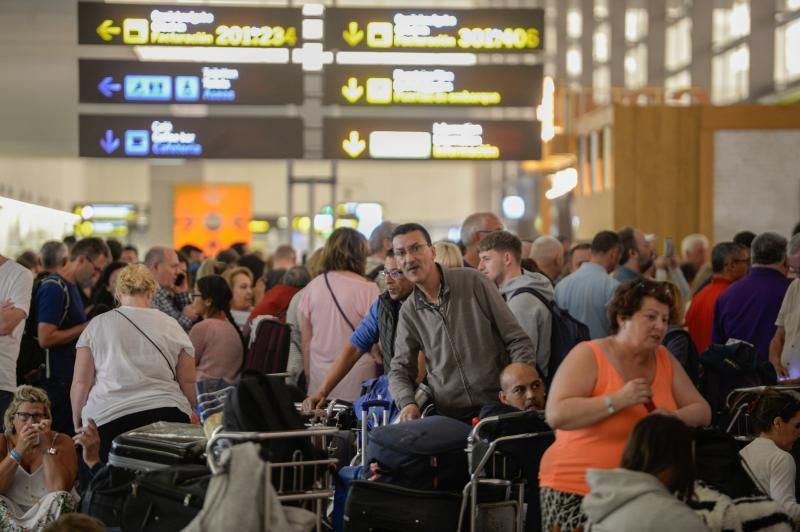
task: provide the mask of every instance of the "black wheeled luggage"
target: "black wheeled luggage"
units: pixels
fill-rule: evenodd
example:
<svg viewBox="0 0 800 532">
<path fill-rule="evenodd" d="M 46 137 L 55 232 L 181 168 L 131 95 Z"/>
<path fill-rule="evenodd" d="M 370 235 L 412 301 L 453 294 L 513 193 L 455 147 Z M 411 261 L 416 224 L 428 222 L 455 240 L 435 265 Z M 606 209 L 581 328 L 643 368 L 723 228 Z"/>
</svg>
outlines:
<svg viewBox="0 0 800 532">
<path fill-rule="evenodd" d="M 463 497 L 458 493 L 440 491 L 436 492 L 409 489 L 399 486 L 370 481 L 354 480 L 351 485 L 345 506 L 344 525 L 344 532 L 403 532 L 418 531 L 457 532 Z"/>
<path fill-rule="evenodd" d="M 149 471 L 181 464 L 203 464 L 206 439 L 201 426 L 185 423 L 157 422 L 119 435 L 114 439 L 108 461 L 109 465 L 134 471 Z"/>
</svg>

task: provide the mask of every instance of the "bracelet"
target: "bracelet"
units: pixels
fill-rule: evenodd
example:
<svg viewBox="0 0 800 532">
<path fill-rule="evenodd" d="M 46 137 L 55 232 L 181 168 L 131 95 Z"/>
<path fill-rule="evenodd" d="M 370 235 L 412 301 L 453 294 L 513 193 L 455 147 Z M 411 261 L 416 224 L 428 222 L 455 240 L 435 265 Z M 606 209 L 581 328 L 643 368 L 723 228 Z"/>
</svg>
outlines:
<svg viewBox="0 0 800 532">
<path fill-rule="evenodd" d="M 608 395 L 607 395 L 603 397 L 609 415 L 614 415 L 617 411 L 613 402 L 612 398 Z"/>
<path fill-rule="evenodd" d="M 8 454 L 12 459 L 21 464 L 23 458 L 21 454 L 17 451 L 15 449 L 11 449 Z"/>
</svg>

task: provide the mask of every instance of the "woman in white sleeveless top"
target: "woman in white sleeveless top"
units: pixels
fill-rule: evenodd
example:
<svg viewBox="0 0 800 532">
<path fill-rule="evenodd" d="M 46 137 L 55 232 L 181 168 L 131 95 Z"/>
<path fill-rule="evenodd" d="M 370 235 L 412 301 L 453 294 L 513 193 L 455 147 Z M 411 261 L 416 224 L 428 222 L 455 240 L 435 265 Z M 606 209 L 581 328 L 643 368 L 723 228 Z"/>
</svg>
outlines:
<svg viewBox="0 0 800 532">
<path fill-rule="evenodd" d="M 50 430 L 51 419 L 50 402 L 45 392 L 38 388 L 24 385 L 17 388 L 12 401 L 4 416 L 5 434 L 0 443 L 0 530 L 8 532 L 40 530 L 63 514 L 77 510 L 78 499 L 73 490 L 77 474 L 77 456 L 71 437 Z"/>
</svg>

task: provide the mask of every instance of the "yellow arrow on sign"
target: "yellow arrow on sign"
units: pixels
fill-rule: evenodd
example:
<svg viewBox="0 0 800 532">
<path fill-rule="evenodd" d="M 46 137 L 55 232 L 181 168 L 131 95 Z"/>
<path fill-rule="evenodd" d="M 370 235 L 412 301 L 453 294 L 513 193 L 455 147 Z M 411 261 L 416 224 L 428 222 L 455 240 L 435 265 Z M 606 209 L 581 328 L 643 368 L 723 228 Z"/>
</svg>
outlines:
<svg viewBox="0 0 800 532">
<path fill-rule="evenodd" d="M 121 32 L 121 28 L 117 26 L 113 26 L 113 21 L 110 19 L 105 19 L 97 28 L 97 32 L 100 37 L 105 41 L 112 41 L 112 35 L 119 35 Z"/>
<path fill-rule="evenodd" d="M 353 47 L 360 43 L 364 36 L 364 31 L 359 29 L 359 24 L 355 21 L 351 21 L 348 25 L 348 29 L 342 33 L 344 40 L 352 47 Z"/>
<path fill-rule="evenodd" d="M 357 102 L 361 98 L 364 93 L 364 88 L 358 84 L 358 80 L 354 77 L 349 77 L 347 85 L 342 86 L 341 92 L 345 99 L 351 104 Z"/>
<path fill-rule="evenodd" d="M 349 138 L 344 140 L 342 143 L 343 150 L 352 158 L 356 158 L 366 149 L 366 141 L 361 139 L 358 131 L 353 130 L 349 132 Z"/>
</svg>

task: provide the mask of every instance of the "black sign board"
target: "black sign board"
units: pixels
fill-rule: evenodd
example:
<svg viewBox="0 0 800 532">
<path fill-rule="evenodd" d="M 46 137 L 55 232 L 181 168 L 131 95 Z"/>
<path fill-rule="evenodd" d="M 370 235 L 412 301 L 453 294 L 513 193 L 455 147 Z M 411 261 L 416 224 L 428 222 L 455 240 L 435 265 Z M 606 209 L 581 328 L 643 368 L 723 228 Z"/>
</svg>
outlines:
<svg viewBox="0 0 800 532">
<path fill-rule="evenodd" d="M 80 103 L 181 103 L 219 105 L 266 105 L 299 104 L 303 102 L 303 73 L 299 64 L 176 63 L 93 60 L 79 59 Z"/>
<path fill-rule="evenodd" d="M 323 157 L 327 159 L 418 160 L 533 160 L 541 158 L 540 123 L 533 121 L 426 119 L 358 119 L 332 118 L 323 120 Z"/>
<path fill-rule="evenodd" d="M 524 107 L 540 105 L 541 101 L 543 70 L 542 65 L 491 65 L 451 67 L 445 66 L 374 66 L 330 65 L 325 68 L 323 104 L 334 104 L 379 107 L 388 105 L 413 106 L 427 105 L 446 108 L 471 106 L 486 107 L 515 106 Z"/>
<path fill-rule="evenodd" d="M 80 157 L 91 157 L 139 159 L 152 158 L 281 159 L 303 157 L 303 124 L 300 118 L 267 117 L 261 118 L 218 117 L 195 118 L 101 115 L 80 115 Z"/>
<path fill-rule="evenodd" d="M 300 8 L 233 7 L 210 5 L 110 4 L 94 2 L 78 2 L 78 30 L 79 44 L 198 46 L 262 48 L 292 48 L 297 46 L 302 16 Z"/>
<path fill-rule="evenodd" d="M 508 9 L 502 8 L 480 9 L 433 9 L 341 8 L 333 7 L 325 10 L 324 48 L 346 51 L 407 51 L 495 53 L 523 53 L 543 49 L 544 9 Z"/>
</svg>

